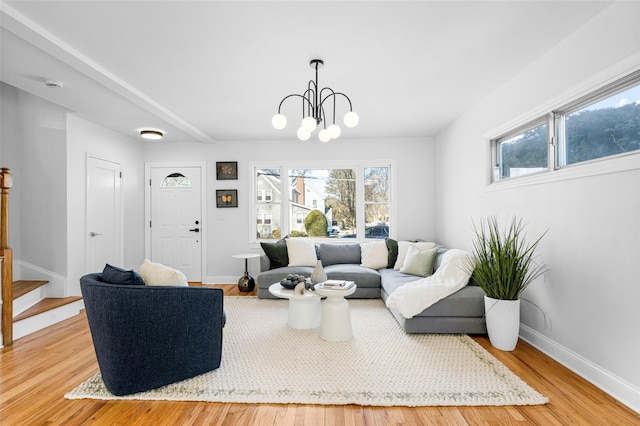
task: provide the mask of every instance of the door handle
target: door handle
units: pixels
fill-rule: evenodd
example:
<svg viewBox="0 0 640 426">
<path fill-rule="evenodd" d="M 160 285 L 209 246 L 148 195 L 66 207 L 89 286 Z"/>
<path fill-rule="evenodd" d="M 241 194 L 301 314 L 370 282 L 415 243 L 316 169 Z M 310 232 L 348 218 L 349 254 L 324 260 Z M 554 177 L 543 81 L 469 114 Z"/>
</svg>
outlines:
<svg viewBox="0 0 640 426">
<path fill-rule="evenodd" d="M 98 236 L 102 235 L 102 234 L 91 231 L 89 235 L 92 237 Z"/>
<path fill-rule="evenodd" d="M 200 232 L 200 229 L 198 228 L 193 228 L 195 229 L 191 229 L 188 231 L 193 232 Z"/>
</svg>

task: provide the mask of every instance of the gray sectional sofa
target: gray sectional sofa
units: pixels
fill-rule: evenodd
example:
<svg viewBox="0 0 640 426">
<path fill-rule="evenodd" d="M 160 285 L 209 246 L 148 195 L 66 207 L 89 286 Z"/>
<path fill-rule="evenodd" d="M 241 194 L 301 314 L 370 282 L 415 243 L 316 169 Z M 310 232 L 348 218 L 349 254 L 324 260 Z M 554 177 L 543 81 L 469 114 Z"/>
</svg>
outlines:
<svg viewBox="0 0 640 426">
<path fill-rule="evenodd" d="M 360 244 L 316 243 L 317 258 L 322 261 L 328 279 L 350 280 L 357 284 L 357 291 L 348 298 L 381 298 L 385 303 L 389 295 L 402 286 L 423 277 L 407 274 L 393 268 L 397 254 L 387 238 L 389 249 L 389 261 L 386 267 L 374 269 L 361 265 Z M 472 281 L 460 290 L 440 300 L 412 318 L 406 319 L 397 311 L 389 309 L 406 333 L 487 334 L 484 316 L 484 292 Z M 309 277 L 314 268 L 310 266 L 287 266 L 286 254 L 282 252 L 284 244 L 282 239 L 274 245 L 262 245 L 266 254 L 261 256 L 261 271 L 256 278 L 259 298 L 277 298 L 269 293 L 269 286 L 279 281 L 288 274 L 301 274 Z M 447 249 L 439 246 L 434 264 L 434 272 L 440 266 L 443 256 Z M 280 244 L 279 251 L 275 254 L 274 247 Z"/>
</svg>

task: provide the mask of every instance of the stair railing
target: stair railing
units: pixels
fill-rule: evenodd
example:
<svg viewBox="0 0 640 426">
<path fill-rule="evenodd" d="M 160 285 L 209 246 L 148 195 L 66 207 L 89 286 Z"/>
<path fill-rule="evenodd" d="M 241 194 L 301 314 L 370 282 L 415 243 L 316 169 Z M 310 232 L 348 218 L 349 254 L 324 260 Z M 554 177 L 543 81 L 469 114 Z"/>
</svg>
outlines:
<svg viewBox="0 0 640 426">
<path fill-rule="evenodd" d="M 8 168 L 2 168 L 0 173 L 0 256 L 3 258 L 1 272 L 2 286 L 1 296 L 2 300 L 1 321 L 2 339 L 4 347 L 12 345 L 13 341 L 13 255 L 12 250 L 8 246 L 8 202 L 9 190 L 13 185 L 13 180 Z"/>
</svg>

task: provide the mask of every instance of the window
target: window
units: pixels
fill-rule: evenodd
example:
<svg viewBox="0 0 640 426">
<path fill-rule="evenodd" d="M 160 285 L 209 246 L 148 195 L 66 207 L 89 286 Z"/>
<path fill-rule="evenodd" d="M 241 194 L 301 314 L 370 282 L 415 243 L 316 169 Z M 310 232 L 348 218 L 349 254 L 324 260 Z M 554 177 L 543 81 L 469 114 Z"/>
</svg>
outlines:
<svg viewBox="0 0 640 426">
<path fill-rule="evenodd" d="M 172 173 L 164 178 L 161 184 L 161 187 L 191 187 L 191 183 L 187 177 L 180 173 Z"/>
<path fill-rule="evenodd" d="M 377 226 L 383 226 L 387 231 L 382 234 L 374 232 L 367 235 L 365 227 L 365 237 L 380 238 L 388 237 L 388 228 L 387 224 L 389 220 L 389 167 L 366 167 L 364 171 L 365 207 L 365 221 L 368 227 Z"/>
<path fill-rule="evenodd" d="M 613 94 L 608 94 L 604 97 L 587 98 L 586 105 L 582 101 L 554 113 L 557 129 L 557 138 L 560 149 L 557 158 L 557 163 L 559 167 L 600 158 L 628 153 L 640 149 L 640 81 L 634 85 Z"/>
<path fill-rule="evenodd" d="M 546 114 L 542 117 L 492 140 L 493 148 L 493 181 L 521 176 L 537 172 L 559 169 L 572 165 L 606 158 L 640 152 L 640 70 L 626 77 Z"/>
<path fill-rule="evenodd" d="M 520 176 L 548 169 L 547 159 L 548 133 L 548 126 L 546 121 L 544 122 L 535 122 L 530 124 L 523 129 L 517 130 L 513 133 L 504 136 L 497 140 L 497 156 L 496 167 L 494 171 L 494 178 L 501 179 L 512 177 Z"/>
<path fill-rule="evenodd" d="M 256 235 L 258 239 L 263 239 L 280 238 L 280 215 L 281 207 L 279 195 L 274 199 L 273 194 L 280 194 L 280 168 L 274 168 L 272 169 L 255 169 L 256 206 L 255 209 L 257 215 L 261 221 L 256 223 Z M 268 217 L 268 224 L 266 219 Z"/>
<path fill-rule="evenodd" d="M 333 238 L 384 238 L 390 236 L 391 206 L 391 165 L 387 162 L 381 165 L 336 165 L 332 161 L 332 167 L 310 167 L 306 168 L 284 167 L 255 167 L 255 204 L 256 214 L 270 214 L 268 223 L 265 215 L 261 223 L 256 222 L 258 239 L 274 239 L 286 235 L 290 237 Z M 270 188 L 272 202 L 264 204 L 267 188 Z M 288 194 L 283 198 L 280 194 Z"/>
</svg>

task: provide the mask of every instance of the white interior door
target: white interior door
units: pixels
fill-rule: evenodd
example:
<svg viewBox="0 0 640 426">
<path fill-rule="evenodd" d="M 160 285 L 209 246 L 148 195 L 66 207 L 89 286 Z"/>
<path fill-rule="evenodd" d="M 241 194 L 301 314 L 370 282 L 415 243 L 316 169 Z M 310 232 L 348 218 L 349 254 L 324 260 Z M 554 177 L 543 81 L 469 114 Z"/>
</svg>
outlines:
<svg viewBox="0 0 640 426">
<path fill-rule="evenodd" d="M 87 161 L 87 267 L 89 272 L 97 272 L 102 271 L 106 263 L 122 267 L 123 261 L 123 240 L 122 221 L 121 165 L 116 162 L 89 156 Z"/>
<path fill-rule="evenodd" d="M 202 276 L 201 268 L 202 262 L 202 234 L 201 167 L 151 167 L 150 219 L 151 243 L 150 260 L 170 266 L 183 272 L 189 281 L 202 282 Z"/>
</svg>

